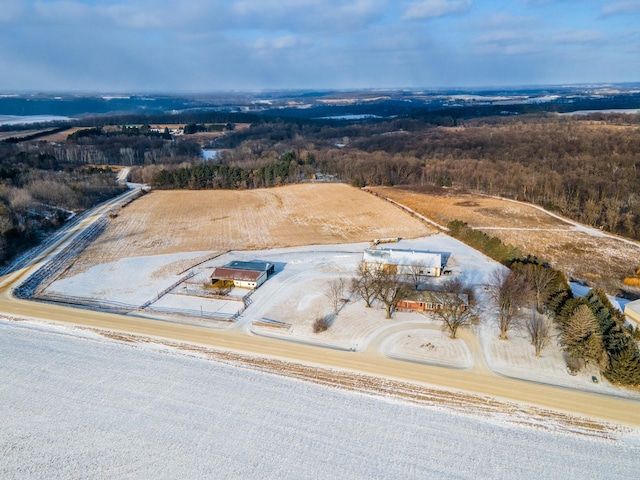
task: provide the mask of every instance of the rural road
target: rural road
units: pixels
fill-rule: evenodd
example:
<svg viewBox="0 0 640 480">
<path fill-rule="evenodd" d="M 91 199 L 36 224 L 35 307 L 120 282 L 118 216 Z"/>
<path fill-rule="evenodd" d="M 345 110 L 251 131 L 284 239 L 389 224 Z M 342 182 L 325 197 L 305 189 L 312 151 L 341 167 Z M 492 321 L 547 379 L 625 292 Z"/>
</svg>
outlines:
<svg viewBox="0 0 640 480">
<path fill-rule="evenodd" d="M 44 258 L 53 254 L 80 231 L 116 205 L 115 201 L 99 207 L 75 228 L 62 236 L 58 242 L 41 252 L 31 266 L 15 272 L 0 279 L 0 313 L 10 317 L 21 317 L 99 329 L 199 345 L 215 349 L 232 351 L 262 357 L 281 359 L 290 362 L 386 377 L 410 383 L 415 383 L 476 394 L 616 423 L 640 428 L 640 401 L 602 395 L 499 376 L 476 362 L 481 354 L 475 337 L 468 331 L 463 334 L 470 347 L 478 368 L 463 370 L 418 364 L 391 359 L 370 348 L 361 352 L 349 352 L 290 342 L 249 334 L 240 330 L 220 330 L 74 308 L 66 306 L 15 299 L 10 290 L 32 274 Z"/>
</svg>

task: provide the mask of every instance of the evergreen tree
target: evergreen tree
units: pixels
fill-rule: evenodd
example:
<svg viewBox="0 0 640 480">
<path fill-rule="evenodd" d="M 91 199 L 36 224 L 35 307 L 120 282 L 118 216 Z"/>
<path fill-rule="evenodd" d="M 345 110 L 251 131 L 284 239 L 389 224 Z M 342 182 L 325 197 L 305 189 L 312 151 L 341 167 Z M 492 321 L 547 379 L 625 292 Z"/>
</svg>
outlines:
<svg viewBox="0 0 640 480">
<path fill-rule="evenodd" d="M 640 353 L 636 344 L 632 342 L 627 342 L 627 347 L 615 353 L 611 354 L 609 367 L 604 373 L 607 379 L 612 382 L 624 385 L 640 385 Z"/>
<path fill-rule="evenodd" d="M 591 362 L 603 369 L 607 367 L 608 357 L 604 345 L 597 321 L 589 305 L 584 304 L 577 307 L 569 317 L 563 327 L 562 338 L 561 342 L 566 352 L 573 357 L 581 359 L 587 364 Z"/>
</svg>

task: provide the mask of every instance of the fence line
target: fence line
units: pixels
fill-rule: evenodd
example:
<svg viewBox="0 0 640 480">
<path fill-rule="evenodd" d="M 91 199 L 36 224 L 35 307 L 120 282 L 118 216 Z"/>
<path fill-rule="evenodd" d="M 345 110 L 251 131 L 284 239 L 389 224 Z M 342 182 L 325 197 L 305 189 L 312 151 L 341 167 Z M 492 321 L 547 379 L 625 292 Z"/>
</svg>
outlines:
<svg viewBox="0 0 640 480">
<path fill-rule="evenodd" d="M 164 290 L 156 295 L 156 297 L 146 302 L 138 308 L 143 309 L 148 307 L 152 304 L 157 301 L 172 290 L 185 281 L 195 275 L 195 272 L 190 272 L 190 273 L 182 277 Z"/>
</svg>

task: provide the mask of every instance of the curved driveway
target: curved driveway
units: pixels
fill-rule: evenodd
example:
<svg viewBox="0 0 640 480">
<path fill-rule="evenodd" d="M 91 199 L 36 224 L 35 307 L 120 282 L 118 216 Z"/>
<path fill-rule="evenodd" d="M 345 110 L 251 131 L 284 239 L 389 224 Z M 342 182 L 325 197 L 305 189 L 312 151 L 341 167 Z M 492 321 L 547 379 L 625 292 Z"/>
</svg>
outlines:
<svg viewBox="0 0 640 480">
<path fill-rule="evenodd" d="M 452 369 L 400 361 L 383 356 L 373 347 L 361 352 L 349 352 L 290 342 L 253 335 L 234 329 L 222 331 L 208 328 L 72 308 L 66 306 L 15 299 L 9 290 L 27 277 L 45 257 L 52 254 L 78 231 L 63 235 L 59 243 L 48 248 L 35 260 L 34 265 L 6 276 L 0 282 L 0 313 L 10 316 L 18 316 L 89 327 L 188 343 L 311 365 L 381 376 L 408 382 L 441 387 L 450 390 L 458 390 L 542 407 L 573 414 L 640 427 L 640 401 L 624 399 L 498 376 L 490 371 L 485 365 L 480 347 L 472 332 L 462 331 L 461 336 L 467 343 L 474 359 L 475 368 L 467 370 Z M 94 214 L 81 223 L 81 227 L 85 227 L 116 204 L 116 200 L 96 209 Z"/>
</svg>

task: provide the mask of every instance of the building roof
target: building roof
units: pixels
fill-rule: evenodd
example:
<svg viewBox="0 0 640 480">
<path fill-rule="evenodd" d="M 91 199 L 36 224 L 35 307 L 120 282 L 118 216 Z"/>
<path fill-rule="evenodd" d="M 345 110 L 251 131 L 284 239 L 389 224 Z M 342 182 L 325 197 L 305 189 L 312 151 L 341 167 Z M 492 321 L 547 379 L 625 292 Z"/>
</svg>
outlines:
<svg viewBox="0 0 640 480">
<path fill-rule="evenodd" d="M 443 268 L 442 257 L 440 253 L 429 252 L 414 250 L 388 249 L 368 249 L 364 250 L 363 259 L 364 263 L 373 263 L 408 266 L 415 265 L 420 265 L 429 268 Z"/>
<path fill-rule="evenodd" d="M 447 303 L 451 304 L 456 303 L 455 298 L 457 294 L 459 302 L 466 306 L 469 306 L 469 298 L 467 294 L 429 291 L 416 291 L 401 300 L 404 301 L 430 303 L 438 303 L 442 304 Z"/>
<path fill-rule="evenodd" d="M 632 302 L 627 303 L 624 307 L 624 312 L 626 316 L 636 322 L 640 325 L 640 299 Z"/>
<path fill-rule="evenodd" d="M 214 269 L 214 270 L 210 278 L 214 279 L 227 280 L 242 281 L 251 282 L 255 282 L 266 272 L 262 271 L 248 270 L 237 269 L 222 267 L 218 267 Z"/>
<path fill-rule="evenodd" d="M 266 271 L 267 273 L 274 265 L 268 262 L 254 261 L 233 261 L 224 266 L 227 268 L 241 270 Z"/>
</svg>

